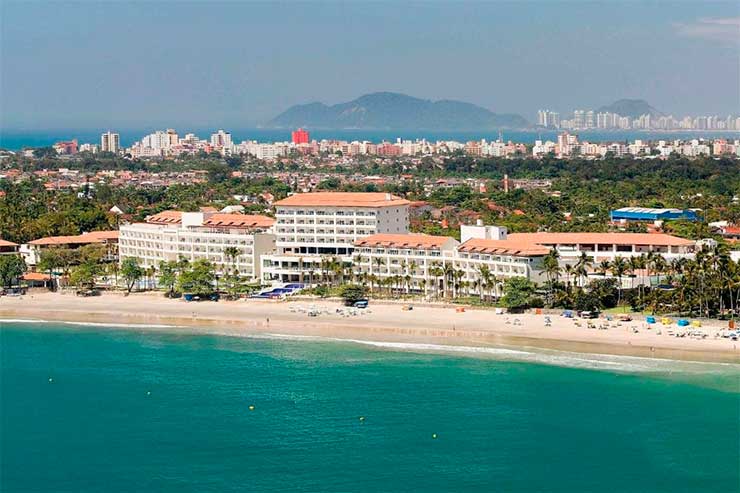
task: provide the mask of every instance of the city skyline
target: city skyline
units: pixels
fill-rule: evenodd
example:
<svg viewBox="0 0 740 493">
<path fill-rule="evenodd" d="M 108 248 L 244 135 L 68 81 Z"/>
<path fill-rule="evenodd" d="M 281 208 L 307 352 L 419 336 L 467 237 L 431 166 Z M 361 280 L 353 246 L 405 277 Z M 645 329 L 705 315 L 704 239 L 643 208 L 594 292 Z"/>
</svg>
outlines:
<svg viewBox="0 0 740 493">
<path fill-rule="evenodd" d="M 332 104 L 375 91 L 396 91 L 426 99 L 452 99 L 471 102 L 496 112 L 518 112 L 534 123 L 539 108 L 562 112 L 579 106 L 596 108 L 622 98 L 643 98 L 667 114 L 729 114 L 740 106 L 737 39 L 740 20 L 736 3 L 720 2 L 699 6 L 683 3 L 642 5 L 640 16 L 617 5 L 572 3 L 414 4 L 253 4 L 218 3 L 152 4 L 145 10 L 135 3 L 31 3 L 8 1 L 2 6 L 2 129 L 26 129 L 158 126 L 216 126 L 247 127 L 262 123 L 295 104 L 317 101 Z"/>
</svg>

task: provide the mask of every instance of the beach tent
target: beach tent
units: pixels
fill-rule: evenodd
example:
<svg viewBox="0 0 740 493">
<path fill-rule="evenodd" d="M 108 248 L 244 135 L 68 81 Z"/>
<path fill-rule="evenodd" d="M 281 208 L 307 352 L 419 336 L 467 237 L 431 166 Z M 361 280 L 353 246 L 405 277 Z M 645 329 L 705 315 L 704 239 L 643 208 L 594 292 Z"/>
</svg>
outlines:
<svg viewBox="0 0 740 493">
<path fill-rule="evenodd" d="M 646 318 L 646 322 L 649 324 L 653 324 L 656 323 L 656 320 L 654 316 L 647 316 Z"/>
</svg>

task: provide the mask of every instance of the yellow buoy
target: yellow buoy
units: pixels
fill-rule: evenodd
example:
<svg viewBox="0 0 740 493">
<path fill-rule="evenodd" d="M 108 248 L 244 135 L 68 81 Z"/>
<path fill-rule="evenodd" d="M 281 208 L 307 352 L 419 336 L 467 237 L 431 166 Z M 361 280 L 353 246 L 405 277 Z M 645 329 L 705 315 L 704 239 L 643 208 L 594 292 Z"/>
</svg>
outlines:
<svg viewBox="0 0 740 493">
<path fill-rule="evenodd" d="M 247 408 L 251 411 L 253 411 L 255 408 L 255 406 L 253 405 L 251 405 Z"/>
</svg>

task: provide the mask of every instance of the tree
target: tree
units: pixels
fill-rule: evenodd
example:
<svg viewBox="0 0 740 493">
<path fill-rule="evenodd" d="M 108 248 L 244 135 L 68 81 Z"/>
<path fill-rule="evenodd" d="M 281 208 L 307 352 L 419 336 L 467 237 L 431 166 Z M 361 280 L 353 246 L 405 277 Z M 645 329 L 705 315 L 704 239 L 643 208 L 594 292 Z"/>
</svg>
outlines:
<svg viewBox="0 0 740 493">
<path fill-rule="evenodd" d="M 627 268 L 627 264 L 623 257 L 617 256 L 611 263 L 611 271 L 613 276 L 617 277 L 618 281 L 618 294 L 617 305 L 621 304 L 622 286 L 622 279 L 625 273 Z"/>
<path fill-rule="evenodd" d="M 504 286 L 504 295 L 501 300 L 504 306 L 513 310 L 519 310 L 527 308 L 531 303 L 535 290 L 535 286 L 533 282 L 523 277 L 513 277 L 506 279 Z"/>
<path fill-rule="evenodd" d="M 86 288 L 91 289 L 95 286 L 95 281 L 100 272 L 101 269 L 99 265 L 92 262 L 86 262 L 72 268 L 70 278 L 70 283 L 79 288 Z"/>
<path fill-rule="evenodd" d="M 168 290 L 167 296 L 173 297 L 178 276 L 178 263 L 174 261 L 164 261 L 160 263 L 158 280 L 160 285 L 164 287 Z"/>
<path fill-rule="evenodd" d="M 40 271 L 47 272 L 51 281 L 50 289 L 53 290 L 55 285 L 54 278 L 55 271 L 62 266 L 62 257 L 60 254 L 60 249 L 55 247 L 50 247 L 41 251 L 40 258 L 37 266 Z"/>
<path fill-rule="evenodd" d="M 26 263 L 20 255 L 0 255 L 0 281 L 2 285 L 10 288 L 14 280 L 18 279 L 22 276 L 26 269 Z"/>
<path fill-rule="evenodd" d="M 340 291 L 340 295 L 344 301 L 345 305 L 350 306 L 356 302 L 367 298 L 367 287 L 362 285 L 346 284 L 341 287 Z"/>
<path fill-rule="evenodd" d="M 178 290 L 184 293 L 191 293 L 197 295 L 209 295 L 213 293 L 213 284 L 216 278 L 213 264 L 205 259 L 198 259 L 191 264 L 188 269 L 182 272 L 178 279 Z"/>
<path fill-rule="evenodd" d="M 138 258 L 132 257 L 125 257 L 121 263 L 120 273 L 126 283 L 127 293 L 131 293 L 134 286 L 144 275 L 144 271 L 139 264 Z"/>
</svg>

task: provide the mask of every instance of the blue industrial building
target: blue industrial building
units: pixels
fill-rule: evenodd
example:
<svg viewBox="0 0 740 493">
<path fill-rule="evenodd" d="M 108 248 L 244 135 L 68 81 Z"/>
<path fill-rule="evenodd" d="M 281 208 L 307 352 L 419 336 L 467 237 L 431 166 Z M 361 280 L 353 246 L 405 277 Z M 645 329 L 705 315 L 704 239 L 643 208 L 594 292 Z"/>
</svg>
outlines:
<svg viewBox="0 0 740 493">
<path fill-rule="evenodd" d="M 658 221 L 677 220 L 681 219 L 691 221 L 698 221 L 699 217 L 695 210 L 687 210 L 668 208 L 654 208 L 632 207 L 625 207 L 610 211 L 610 217 L 613 222 L 624 221 Z"/>
</svg>

